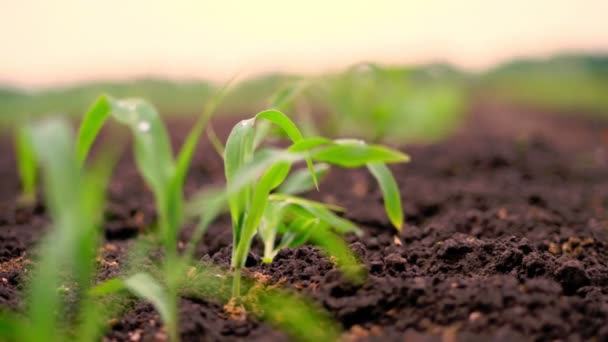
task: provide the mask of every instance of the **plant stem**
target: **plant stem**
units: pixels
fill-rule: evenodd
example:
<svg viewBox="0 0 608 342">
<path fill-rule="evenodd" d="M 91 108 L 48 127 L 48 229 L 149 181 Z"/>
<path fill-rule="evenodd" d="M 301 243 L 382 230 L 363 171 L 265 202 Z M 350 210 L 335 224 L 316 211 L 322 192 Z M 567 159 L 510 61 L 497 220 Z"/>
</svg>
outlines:
<svg viewBox="0 0 608 342">
<path fill-rule="evenodd" d="M 181 268 L 177 259 L 174 254 L 169 254 L 169 256 L 165 262 L 165 272 L 169 309 L 171 318 L 171 322 L 166 322 L 170 341 L 175 342 L 180 342 L 180 337 L 178 329 L 178 303 L 179 301 L 178 286 Z"/>
<path fill-rule="evenodd" d="M 232 297 L 237 299 L 240 298 L 241 278 L 241 269 L 238 267 L 234 269 L 233 282 L 232 293 Z"/>
<path fill-rule="evenodd" d="M 274 257 L 274 236 L 273 234 L 272 238 L 267 239 L 264 243 L 264 250 L 263 263 L 267 264 L 271 263 Z"/>
</svg>

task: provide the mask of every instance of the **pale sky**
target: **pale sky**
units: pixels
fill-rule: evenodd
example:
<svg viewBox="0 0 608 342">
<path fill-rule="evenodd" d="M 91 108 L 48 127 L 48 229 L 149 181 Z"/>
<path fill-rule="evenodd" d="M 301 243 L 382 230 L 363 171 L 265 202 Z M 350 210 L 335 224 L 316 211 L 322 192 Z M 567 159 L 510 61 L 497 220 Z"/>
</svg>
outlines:
<svg viewBox="0 0 608 342">
<path fill-rule="evenodd" d="M 375 61 L 385 63 L 421 63 L 435 61 L 448 61 L 470 69 L 483 68 L 516 56 L 544 56 L 563 51 L 608 51 L 608 0 L 543 0 L 531 1 L 451 0 L 402 1 L 382 0 L 365 1 L 311 0 L 182 0 L 170 1 L 134 0 L 0 0 L 0 83 L 24 86 L 50 86 L 94 79 L 119 79 L 148 76 L 223 79 L 236 73 L 255 74 L 271 71 L 315 73 L 335 69 L 359 61 Z"/>
</svg>

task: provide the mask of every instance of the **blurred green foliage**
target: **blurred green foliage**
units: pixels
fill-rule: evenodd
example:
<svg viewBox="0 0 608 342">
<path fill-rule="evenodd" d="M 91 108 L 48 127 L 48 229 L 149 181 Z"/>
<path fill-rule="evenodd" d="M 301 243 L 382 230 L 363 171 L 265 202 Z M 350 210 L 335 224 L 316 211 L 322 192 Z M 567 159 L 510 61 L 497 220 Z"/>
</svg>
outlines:
<svg viewBox="0 0 608 342">
<path fill-rule="evenodd" d="M 288 111 L 296 114 L 296 120 L 306 133 L 324 132 L 330 135 L 345 135 L 362 137 L 371 140 L 391 140 L 401 142 L 439 139 L 452 131 L 461 121 L 471 98 L 489 96 L 510 102 L 562 111 L 575 111 L 588 114 L 599 113 L 607 117 L 608 107 L 608 55 L 579 54 L 575 55 L 562 55 L 546 59 L 522 59 L 507 63 L 480 74 L 468 74 L 446 64 L 434 64 L 416 67 L 382 66 L 371 64 L 360 64 L 340 72 L 305 78 L 296 75 L 272 74 L 245 80 L 233 88 L 218 111 L 222 114 L 241 114 L 267 108 L 271 96 L 281 88 L 297 82 L 306 82 L 305 89 L 292 102 Z M 0 128 L 10 122 L 32 118 L 49 113 L 59 113 L 71 115 L 82 115 L 89 104 L 102 92 L 119 98 L 138 97 L 149 99 L 163 114 L 180 115 L 195 115 L 202 112 L 205 102 L 217 86 L 204 80 L 176 81 L 153 79 L 119 82 L 96 82 L 70 87 L 31 91 L 0 87 Z"/>
<path fill-rule="evenodd" d="M 119 98 L 136 97 L 151 99 L 161 111 L 179 114 L 198 114 L 203 108 L 203 98 L 210 96 L 214 88 L 210 83 L 203 81 L 189 81 L 175 82 L 166 80 L 150 79 L 142 79 L 133 81 L 115 82 L 94 82 L 71 87 L 49 89 L 34 91 L 29 91 L 10 88 L 0 88 L 0 124 L 6 124 L 16 120 L 21 120 L 51 113 L 57 113 L 75 116 L 83 115 L 89 106 L 100 94 L 107 93 Z"/>
<path fill-rule="evenodd" d="M 561 55 L 546 59 L 521 59 L 505 64 L 487 72 L 478 79 L 476 90 L 486 94 L 490 94 L 511 102 L 561 111 L 576 111 L 582 114 L 600 115 L 605 117 L 608 113 L 608 55 L 595 54 L 585 55 L 572 55 Z"/>
<path fill-rule="evenodd" d="M 435 140 L 444 136 L 457 126 L 466 106 L 465 75 L 446 65 L 431 65 L 415 69 L 400 67 L 384 67 L 372 64 L 360 64 L 334 75 L 327 76 L 322 79 L 320 87 L 314 93 L 316 103 L 322 106 L 329 115 L 328 127 L 331 135 L 365 137 L 376 141 L 389 140 L 402 142 Z"/>
</svg>

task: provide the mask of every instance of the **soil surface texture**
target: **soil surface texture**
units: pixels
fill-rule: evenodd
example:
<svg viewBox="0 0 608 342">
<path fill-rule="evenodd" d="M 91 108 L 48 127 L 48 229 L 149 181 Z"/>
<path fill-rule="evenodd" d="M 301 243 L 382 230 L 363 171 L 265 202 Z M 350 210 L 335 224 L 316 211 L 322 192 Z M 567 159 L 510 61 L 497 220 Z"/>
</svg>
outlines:
<svg viewBox="0 0 608 342">
<path fill-rule="evenodd" d="M 258 245 L 251 254 L 249 271 L 265 275 L 270 281 L 303 293 L 324 307 L 344 327 L 344 341 L 608 341 L 608 125 L 573 115 L 564 116 L 488 101 L 475 101 L 463 127 L 451 137 L 438 143 L 402 147 L 412 158 L 411 163 L 392 167 L 401 190 L 407 225 L 398 233 L 384 215 L 380 190 L 365 170 L 332 170 L 321 186 L 321 191 L 306 196 L 346 207 L 345 216 L 360 225 L 366 233 L 361 237 L 346 237 L 368 272 L 367 282 L 357 287 L 345 281 L 329 259 L 311 245 L 281 251 L 271 265 L 261 264 Z M 24 286 L 35 255 L 35 244 L 44 234 L 48 221 L 44 205 L 24 209 L 15 204 L 20 190 L 10 140 L 4 137 L 0 146 L 0 308 L 23 309 Z M 127 250 L 155 219 L 153 196 L 140 178 L 127 147 L 111 181 L 105 227 L 105 240 L 99 260 L 99 280 L 119 274 Z M 250 317 L 243 320 L 232 319 L 222 304 L 191 298 L 180 299 L 180 331 L 183 341 L 288 341 L 289 337 L 267 324 Z M 150 304 L 136 303 L 112 321 L 105 338 L 109 341 L 163 341 L 167 336 L 158 314 Z M 207 141 L 201 142 L 187 180 L 187 196 L 206 186 L 224 183 L 222 161 Z M 223 217 L 212 225 L 197 250 L 198 258 L 228 267 L 232 240 L 229 217 Z M 175 147 L 180 145 L 193 122 L 183 119 L 168 123 Z M 221 119 L 214 123 L 219 136 L 224 140 L 236 119 Z M 193 227 L 185 227 L 182 242 L 187 239 Z"/>
</svg>

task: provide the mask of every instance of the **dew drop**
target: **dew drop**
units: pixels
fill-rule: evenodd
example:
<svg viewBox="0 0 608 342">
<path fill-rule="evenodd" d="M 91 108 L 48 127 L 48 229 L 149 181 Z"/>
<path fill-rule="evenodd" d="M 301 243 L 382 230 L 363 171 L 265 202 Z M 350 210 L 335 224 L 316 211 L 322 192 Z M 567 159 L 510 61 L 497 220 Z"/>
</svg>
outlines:
<svg viewBox="0 0 608 342">
<path fill-rule="evenodd" d="M 144 132 L 148 132 L 149 131 L 151 126 L 149 122 L 145 121 L 142 121 L 138 123 L 137 127 L 140 131 Z"/>
</svg>

